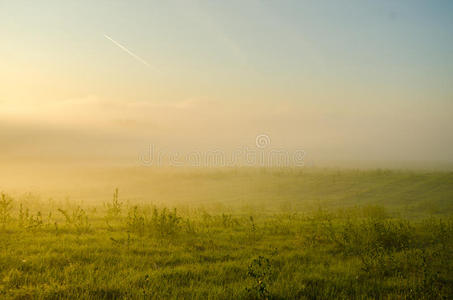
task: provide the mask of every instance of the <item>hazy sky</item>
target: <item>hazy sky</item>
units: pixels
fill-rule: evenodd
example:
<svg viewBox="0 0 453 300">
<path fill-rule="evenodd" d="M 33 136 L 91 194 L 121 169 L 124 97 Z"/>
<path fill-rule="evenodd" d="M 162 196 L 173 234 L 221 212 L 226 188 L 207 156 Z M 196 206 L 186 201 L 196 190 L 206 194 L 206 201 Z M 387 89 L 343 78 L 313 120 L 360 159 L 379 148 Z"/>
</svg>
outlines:
<svg viewBox="0 0 453 300">
<path fill-rule="evenodd" d="M 358 160 L 371 161 L 453 161 L 453 1 L 243 1 L 34 1 L 0 0 L 0 158 L 10 158 L 79 155 L 83 156 L 134 157 L 149 143 L 174 150 L 185 149 L 207 150 L 215 148 L 228 149 L 254 143 L 256 134 L 268 134 L 275 148 L 304 149 L 308 159 L 316 161 Z"/>
</svg>

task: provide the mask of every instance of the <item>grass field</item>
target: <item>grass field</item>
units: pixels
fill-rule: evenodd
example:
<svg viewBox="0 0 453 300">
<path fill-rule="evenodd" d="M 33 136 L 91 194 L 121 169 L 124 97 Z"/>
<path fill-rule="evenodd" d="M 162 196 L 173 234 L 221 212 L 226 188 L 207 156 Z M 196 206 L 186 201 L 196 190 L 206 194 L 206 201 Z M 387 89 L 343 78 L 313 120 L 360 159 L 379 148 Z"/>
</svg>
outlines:
<svg viewBox="0 0 453 300">
<path fill-rule="evenodd" d="M 311 169 L 202 169 L 154 170 L 143 168 L 117 168 L 71 173 L 72 181 L 64 176 L 38 174 L 33 188 L 10 184 L 6 174 L 0 204 L 0 298 L 5 299 L 128 299 L 171 298 L 222 299 L 287 299 L 366 298 L 449 299 L 453 293 L 453 172 Z M 32 177 L 23 176 L 30 182 Z"/>
</svg>

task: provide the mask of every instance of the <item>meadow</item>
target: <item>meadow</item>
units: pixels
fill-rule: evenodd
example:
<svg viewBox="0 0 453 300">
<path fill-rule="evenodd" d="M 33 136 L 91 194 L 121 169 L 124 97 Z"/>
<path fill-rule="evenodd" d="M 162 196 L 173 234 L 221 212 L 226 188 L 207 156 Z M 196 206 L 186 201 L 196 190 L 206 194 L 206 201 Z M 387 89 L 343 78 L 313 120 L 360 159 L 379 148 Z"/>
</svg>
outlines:
<svg viewBox="0 0 453 300">
<path fill-rule="evenodd" d="M 0 201 L 0 299 L 308 299 L 451 299 L 453 290 L 453 173 L 446 171 L 351 170 L 306 168 L 288 169 L 233 168 L 229 169 L 179 169 L 121 168 L 117 167 L 60 173 L 23 174 L 21 179 L 34 185 L 13 185 L 18 181 L 13 174 L 3 174 Z"/>
</svg>

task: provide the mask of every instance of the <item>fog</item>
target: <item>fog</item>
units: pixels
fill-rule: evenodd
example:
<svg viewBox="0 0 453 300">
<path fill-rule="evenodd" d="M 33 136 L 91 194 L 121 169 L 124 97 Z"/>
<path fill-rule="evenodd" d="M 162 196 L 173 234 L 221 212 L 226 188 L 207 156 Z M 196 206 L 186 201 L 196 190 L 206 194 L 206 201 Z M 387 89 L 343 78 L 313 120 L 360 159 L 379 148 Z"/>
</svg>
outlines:
<svg viewBox="0 0 453 300">
<path fill-rule="evenodd" d="M 160 163 L 165 166 L 180 167 L 182 163 L 174 164 L 172 158 L 220 153 L 224 161 L 240 152 L 240 157 L 221 163 L 198 164 L 186 159 L 181 167 L 240 167 L 262 167 L 263 163 L 247 161 L 247 155 L 275 152 L 284 153 L 283 159 L 299 154 L 297 164 L 293 159 L 271 167 L 310 167 L 450 169 L 453 162 L 452 41 L 450 9 L 428 3 L 354 3 L 354 8 L 338 3 L 283 3 L 279 5 L 259 1 L 219 3 L 166 3 L 142 2 L 130 5 L 100 1 L 95 3 L 84 1 L 57 3 L 50 1 L 36 2 L 0 2 L 0 164 L 16 175 L 22 170 L 38 173 L 37 168 L 93 167 L 97 166 L 160 167 L 145 160 L 151 148 L 162 156 Z M 257 144 L 257 137 L 265 137 L 265 145 Z M 11 182 L 13 177 L 3 172 L 2 177 Z"/>
<path fill-rule="evenodd" d="M 384 167 L 390 163 L 399 162 L 407 165 L 452 163 L 453 127 L 450 115 L 451 105 L 412 106 L 360 105 L 351 107 L 308 105 L 280 101 L 275 103 L 258 103 L 254 102 L 232 103 L 193 99 L 170 104 L 146 102 L 118 102 L 89 97 L 79 99 L 29 106 L 30 112 L 24 110 L 8 114 L 8 106 L 1 112 L 0 135 L 2 143 L 0 156 L 4 162 L 38 161 L 57 162 L 66 164 L 98 161 L 105 163 L 140 163 L 140 157 L 151 147 L 166 153 L 178 153 L 217 151 L 228 153 L 239 149 L 256 147 L 256 137 L 260 135 L 268 136 L 267 150 L 304 151 L 306 164 L 327 166 L 364 164 L 373 167 Z"/>
</svg>

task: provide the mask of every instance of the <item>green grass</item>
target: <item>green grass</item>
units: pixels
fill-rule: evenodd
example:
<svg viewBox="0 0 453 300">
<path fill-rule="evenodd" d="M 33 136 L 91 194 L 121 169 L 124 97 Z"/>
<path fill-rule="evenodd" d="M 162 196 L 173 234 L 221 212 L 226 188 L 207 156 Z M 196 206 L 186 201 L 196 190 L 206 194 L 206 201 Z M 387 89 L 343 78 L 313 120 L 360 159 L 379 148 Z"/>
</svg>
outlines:
<svg viewBox="0 0 453 300">
<path fill-rule="evenodd" d="M 282 170 L 258 169 L 157 171 L 135 169 L 109 173 L 104 182 L 89 177 L 93 186 L 97 183 L 106 189 L 105 194 L 112 194 L 109 184 L 120 186 L 119 193 L 102 201 L 98 197 L 90 202 L 51 200 L 42 195 L 13 193 L 11 197 L 5 195 L 0 202 L 0 298 L 5 299 L 131 299 L 168 298 L 223 299 L 358 299 L 369 298 L 448 299 L 453 293 L 453 174 L 449 172 L 434 172 L 334 170 Z M 80 192 L 79 197 L 91 190 L 95 195 L 101 191 L 89 188 Z"/>
</svg>

